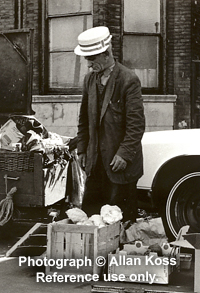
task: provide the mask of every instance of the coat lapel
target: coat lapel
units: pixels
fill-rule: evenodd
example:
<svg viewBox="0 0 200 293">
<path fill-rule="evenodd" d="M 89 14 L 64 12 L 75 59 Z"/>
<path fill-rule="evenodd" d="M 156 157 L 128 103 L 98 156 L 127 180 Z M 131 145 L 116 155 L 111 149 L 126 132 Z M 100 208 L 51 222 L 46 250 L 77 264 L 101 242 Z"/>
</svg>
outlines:
<svg viewBox="0 0 200 293">
<path fill-rule="evenodd" d="M 119 71 L 119 66 L 118 68 L 117 62 L 110 77 L 108 81 L 108 83 L 106 87 L 105 95 L 102 107 L 100 118 L 100 124 L 101 122 L 103 117 L 105 113 L 109 103 L 112 97 L 114 91 L 115 85 L 115 80 L 117 76 Z"/>
<path fill-rule="evenodd" d="M 90 98 L 88 102 L 89 104 L 89 115 L 91 115 L 93 121 L 93 125 L 96 125 L 97 123 L 97 97 L 96 80 L 96 75 L 94 75 L 93 80 L 91 83 L 90 92 L 89 96 Z"/>
</svg>

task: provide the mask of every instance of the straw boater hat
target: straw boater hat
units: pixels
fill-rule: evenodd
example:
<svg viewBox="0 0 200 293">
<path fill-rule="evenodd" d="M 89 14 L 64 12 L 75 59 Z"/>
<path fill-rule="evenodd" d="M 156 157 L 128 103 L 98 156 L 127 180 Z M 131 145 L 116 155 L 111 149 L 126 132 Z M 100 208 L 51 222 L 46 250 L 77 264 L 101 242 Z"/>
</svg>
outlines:
<svg viewBox="0 0 200 293">
<path fill-rule="evenodd" d="M 112 37 L 110 34 L 108 27 L 100 26 L 99 27 L 95 27 L 87 30 L 81 33 L 78 37 L 78 41 L 79 45 L 74 49 L 74 53 L 77 55 L 82 56 L 90 56 L 94 55 L 99 54 L 106 51 L 108 49 L 110 41 Z"/>
</svg>

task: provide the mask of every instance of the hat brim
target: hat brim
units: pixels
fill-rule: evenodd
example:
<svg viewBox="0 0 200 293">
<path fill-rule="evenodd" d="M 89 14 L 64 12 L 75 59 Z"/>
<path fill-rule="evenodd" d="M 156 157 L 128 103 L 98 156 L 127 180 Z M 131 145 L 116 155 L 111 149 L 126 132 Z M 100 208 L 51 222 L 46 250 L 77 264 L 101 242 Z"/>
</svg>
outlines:
<svg viewBox="0 0 200 293">
<path fill-rule="evenodd" d="M 96 55 L 104 52 L 109 48 L 109 45 L 107 45 L 100 49 L 88 52 L 83 51 L 80 46 L 79 44 L 74 50 L 74 52 L 76 55 L 83 56 L 83 57 Z"/>
</svg>

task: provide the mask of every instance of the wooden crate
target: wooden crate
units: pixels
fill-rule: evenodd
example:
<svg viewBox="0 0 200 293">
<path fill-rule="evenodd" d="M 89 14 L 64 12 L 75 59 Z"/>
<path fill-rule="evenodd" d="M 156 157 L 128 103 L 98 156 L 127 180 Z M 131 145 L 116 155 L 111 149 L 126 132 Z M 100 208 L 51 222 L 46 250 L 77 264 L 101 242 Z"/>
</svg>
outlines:
<svg viewBox="0 0 200 293">
<path fill-rule="evenodd" d="M 65 224 L 57 222 L 48 225 L 47 234 L 47 258 L 55 260 L 60 259 L 66 259 L 71 260 L 82 259 L 84 260 L 86 258 L 92 261 L 92 266 L 88 265 L 79 267 L 79 269 L 75 266 L 66 265 L 61 269 L 57 269 L 54 267 L 46 267 L 46 274 L 50 274 L 56 271 L 60 274 L 97 274 L 101 275 L 102 267 L 98 266 L 95 262 L 98 256 L 102 256 L 107 259 L 108 254 L 116 250 L 119 246 L 120 222 L 100 228 L 96 226 L 91 226 L 71 224 Z"/>
</svg>

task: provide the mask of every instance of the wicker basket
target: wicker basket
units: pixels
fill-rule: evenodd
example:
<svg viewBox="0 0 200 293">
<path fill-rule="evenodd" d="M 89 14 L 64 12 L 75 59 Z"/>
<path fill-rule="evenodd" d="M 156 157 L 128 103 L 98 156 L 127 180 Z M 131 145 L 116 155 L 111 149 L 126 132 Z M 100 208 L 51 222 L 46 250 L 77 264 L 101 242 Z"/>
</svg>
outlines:
<svg viewBox="0 0 200 293">
<path fill-rule="evenodd" d="M 21 172 L 26 171 L 33 172 L 34 170 L 34 153 L 28 152 L 18 152 L 6 151 L 0 150 L 0 171 L 14 171 Z"/>
</svg>

